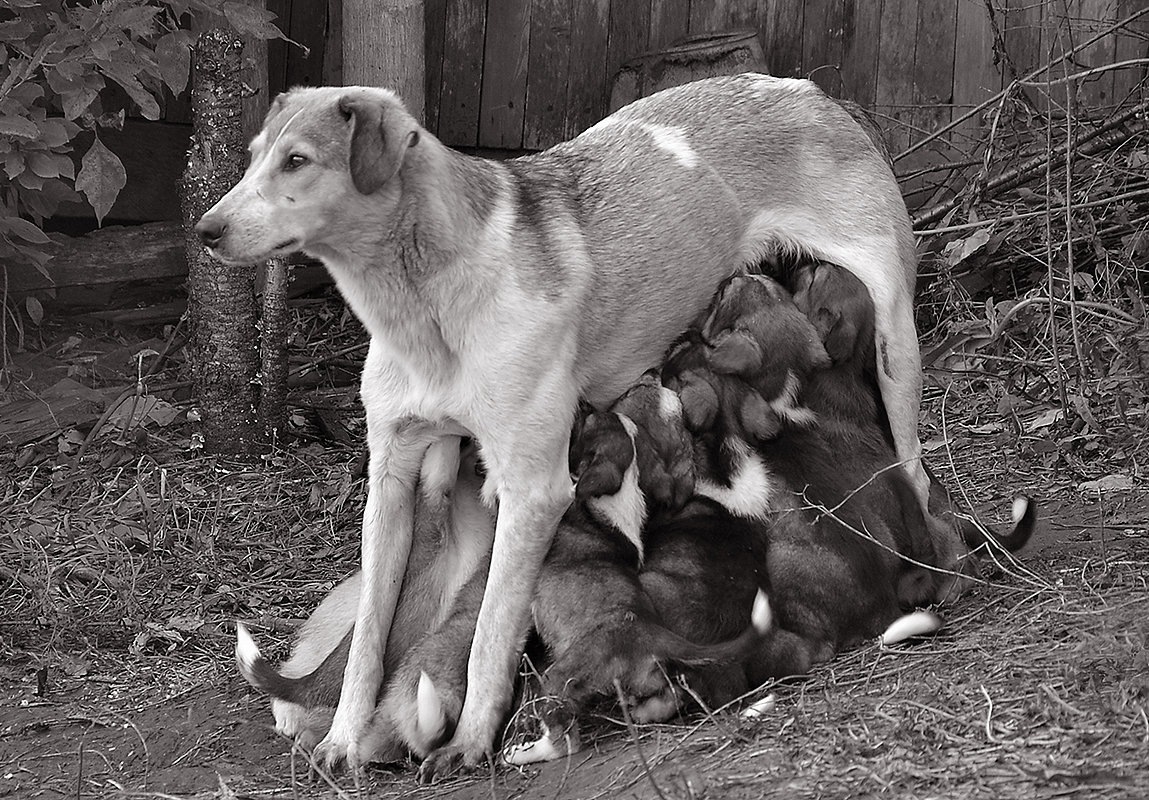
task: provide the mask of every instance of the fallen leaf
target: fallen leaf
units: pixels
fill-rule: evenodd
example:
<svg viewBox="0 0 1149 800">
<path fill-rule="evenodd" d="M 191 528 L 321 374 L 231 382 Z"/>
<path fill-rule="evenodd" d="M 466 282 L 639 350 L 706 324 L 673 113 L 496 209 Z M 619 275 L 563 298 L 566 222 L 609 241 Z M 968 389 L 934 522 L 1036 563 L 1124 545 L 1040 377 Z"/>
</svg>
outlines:
<svg viewBox="0 0 1149 800">
<path fill-rule="evenodd" d="M 1079 483 L 1077 489 L 1083 493 L 1100 493 L 1110 491 L 1132 490 L 1135 485 L 1131 476 L 1120 474 L 1111 474 L 1098 479 Z"/>
</svg>

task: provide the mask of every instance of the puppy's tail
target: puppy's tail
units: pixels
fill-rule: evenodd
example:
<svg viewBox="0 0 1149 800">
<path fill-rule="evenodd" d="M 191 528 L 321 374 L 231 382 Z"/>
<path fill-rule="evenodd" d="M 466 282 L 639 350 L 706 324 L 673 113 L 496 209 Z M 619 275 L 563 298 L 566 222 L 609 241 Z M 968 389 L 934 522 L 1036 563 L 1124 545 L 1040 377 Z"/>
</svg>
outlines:
<svg viewBox="0 0 1149 800">
<path fill-rule="evenodd" d="M 1014 498 L 1011 511 L 1012 527 L 1007 533 L 1000 533 L 966 518 L 954 515 L 954 522 L 965 544 L 972 552 L 984 547 L 1012 552 L 1017 552 L 1027 544 L 1036 528 L 1038 518 L 1037 505 L 1028 496 L 1020 495 Z"/>
<path fill-rule="evenodd" d="M 310 708 L 318 706 L 334 706 L 338 703 L 344 670 L 350 646 L 351 632 L 347 633 L 338 645 L 312 673 L 298 677 L 286 677 L 275 670 L 262 655 L 256 643 L 244 625 L 237 621 L 235 655 L 239 672 L 249 684 L 275 698 Z"/>
<path fill-rule="evenodd" d="M 758 648 L 762 640 L 773 627 L 773 612 L 767 596 L 760 588 L 755 597 L 751 612 L 751 624 L 737 637 L 721 643 L 702 645 L 690 641 L 660 626 L 654 633 L 656 638 L 653 651 L 666 661 L 682 667 L 696 668 L 733 663 L 744 659 Z"/>
</svg>

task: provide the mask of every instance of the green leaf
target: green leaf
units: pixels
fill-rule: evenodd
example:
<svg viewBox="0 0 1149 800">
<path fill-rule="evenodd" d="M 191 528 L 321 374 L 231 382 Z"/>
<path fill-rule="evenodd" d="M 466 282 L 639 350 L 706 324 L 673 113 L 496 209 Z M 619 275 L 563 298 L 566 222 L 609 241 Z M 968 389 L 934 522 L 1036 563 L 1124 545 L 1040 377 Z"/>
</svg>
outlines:
<svg viewBox="0 0 1149 800">
<path fill-rule="evenodd" d="M 163 80 L 173 94 L 178 95 L 186 88 L 190 70 L 191 52 L 189 36 L 185 31 L 174 31 L 160 38 L 155 47 L 155 54 Z"/>
<path fill-rule="evenodd" d="M 48 179 L 59 177 L 60 173 L 59 165 L 50 154 L 42 151 L 34 151 L 27 154 L 27 159 L 28 167 L 39 177 Z"/>
<path fill-rule="evenodd" d="M 47 235 L 35 224 L 19 217 L 0 218 L 0 227 L 31 244 L 45 244 L 51 241 Z"/>
<path fill-rule="evenodd" d="M 126 184 L 126 172 L 120 159 L 105 146 L 97 136 L 88 152 L 83 156 L 81 169 L 75 181 L 76 189 L 84 194 L 95 211 L 98 223 L 102 224 L 103 219 L 110 210 L 117 196 Z"/>
<path fill-rule="evenodd" d="M 237 32 L 261 39 L 268 39 L 285 38 L 281 31 L 271 22 L 278 17 L 274 13 L 260 7 L 232 1 L 223 3 L 224 15 Z"/>
<path fill-rule="evenodd" d="M 8 115 L 0 115 L 0 135 L 14 136 L 25 139 L 34 139 L 40 136 L 40 128 L 33 122 L 23 117 Z"/>
<path fill-rule="evenodd" d="M 38 327 L 42 322 L 44 315 L 44 310 L 42 305 L 36 297 L 30 295 L 26 298 L 25 305 L 25 309 L 32 324 Z"/>
</svg>

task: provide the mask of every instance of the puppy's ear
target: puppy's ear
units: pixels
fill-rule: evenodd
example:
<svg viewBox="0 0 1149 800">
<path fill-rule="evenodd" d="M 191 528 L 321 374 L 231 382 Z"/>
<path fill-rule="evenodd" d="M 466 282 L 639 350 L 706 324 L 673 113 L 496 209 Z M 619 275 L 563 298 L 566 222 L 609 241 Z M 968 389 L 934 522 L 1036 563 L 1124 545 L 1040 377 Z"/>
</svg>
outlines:
<svg viewBox="0 0 1149 800">
<path fill-rule="evenodd" d="M 713 424 L 719 410 L 719 398 L 713 386 L 707 381 L 693 372 L 685 372 L 679 379 L 678 393 L 682 403 L 684 421 L 688 429 L 696 432 L 709 429 Z"/>
<path fill-rule="evenodd" d="M 394 114 L 395 119 L 388 119 L 384 105 L 364 97 L 345 95 L 339 101 L 339 111 L 350 122 L 351 128 L 349 167 L 354 185 L 361 194 L 372 194 L 391 180 L 398 171 L 409 148 L 417 143 L 419 134 L 417 129 L 404 130 L 400 125 L 406 125 L 402 114 Z"/>
<path fill-rule="evenodd" d="M 622 489 L 623 473 L 618 463 L 608 458 L 596 458 L 579 473 L 575 488 L 576 499 L 583 501 L 593 498 L 617 494 Z"/>
<path fill-rule="evenodd" d="M 781 424 L 777 415 L 764 398 L 757 391 L 749 391 L 744 398 L 739 409 L 741 425 L 746 434 L 759 444 L 777 438 L 781 430 Z"/>
<path fill-rule="evenodd" d="M 746 375 L 757 371 L 762 366 L 763 354 L 760 345 L 748 332 L 739 330 L 723 331 L 712 340 L 712 346 L 708 356 L 708 362 L 715 371 L 722 374 Z"/>
</svg>

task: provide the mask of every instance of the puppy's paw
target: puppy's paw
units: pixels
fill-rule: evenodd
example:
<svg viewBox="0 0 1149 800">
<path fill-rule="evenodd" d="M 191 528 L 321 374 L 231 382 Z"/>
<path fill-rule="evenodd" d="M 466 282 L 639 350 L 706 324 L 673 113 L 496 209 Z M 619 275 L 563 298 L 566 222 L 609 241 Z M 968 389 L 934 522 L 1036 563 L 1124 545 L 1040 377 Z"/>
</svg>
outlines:
<svg viewBox="0 0 1149 800">
<path fill-rule="evenodd" d="M 474 768 L 488 760 L 488 753 L 483 749 L 469 748 L 452 742 L 429 753 L 420 765 L 417 776 L 419 783 L 430 784 Z"/>
<path fill-rule="evenodd" d="M 575 754 L 581 750 L 581 742 L 577 725 L 573 725 L 566 731 L 553 731 L 544 724 L 543 733 L 537 741 L 518 744 L 505 748 L 503 752 L 503 762 L 513 766 L 519 766 L 555 760 Z"/>
</svg>

